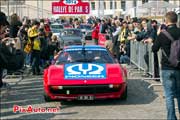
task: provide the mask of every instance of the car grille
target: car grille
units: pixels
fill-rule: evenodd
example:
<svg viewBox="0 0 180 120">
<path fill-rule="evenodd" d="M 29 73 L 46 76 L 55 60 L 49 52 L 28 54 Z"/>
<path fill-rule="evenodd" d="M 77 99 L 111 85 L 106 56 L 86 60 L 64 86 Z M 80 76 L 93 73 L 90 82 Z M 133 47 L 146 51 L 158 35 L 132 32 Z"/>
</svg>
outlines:
<svg viewBox="0 0 180 120">
<path fill-rule="evenodd" d="M 109 85 L 90 85 L 84 86 L 84 85 L 82 86 L 63 86 L 63 89 L 52 89 L 50 86 L 50 92 L 54 94 L 67 94 L 67 90 L 69 93 L 70 94 L 88 94 L 103 93 L 108 93 L 117 92 L 121 89 L 119 88 L 109 88 Z"/>
</svg>

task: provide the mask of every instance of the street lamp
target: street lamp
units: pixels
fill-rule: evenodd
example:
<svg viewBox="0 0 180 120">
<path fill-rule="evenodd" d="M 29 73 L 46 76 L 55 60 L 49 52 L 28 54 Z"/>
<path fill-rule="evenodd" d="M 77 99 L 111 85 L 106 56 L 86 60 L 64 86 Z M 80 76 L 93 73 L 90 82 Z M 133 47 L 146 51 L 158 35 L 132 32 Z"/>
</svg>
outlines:
<svg viewBox="0 0 180 120">
<path fill-rule="evenodd" d="M 0 1 L 0 13 L 1 11 L 1 0 Z"/>
<path fill-rule="evenodd" d="M 104 15 L 104 2 L 106 1 L 102 0 L 99 0 L 99 6 L 98 13 L 98 17 L 103 17 Z"/>
<path fill-rule="evenodd" d="M 37 0 L 37 18 L 39 18 L 39 0 Z"/>
<path fill-rule="evenodd" d="M 7 2 L 8 14 L 8 20 L 10 16 L 10 15 L 9 2 L 9 0 Z"/>
<path fill-rule="evenodd" d="M 115 0 L 112 0 L 112 5 L 113 13 L 115 16 Z M 112 16 L 113 18 L 113 15 Z"/>
<path fill-rule="evenodd" d="M 43 0 L 41 0 L 41 4 L 42 14 L 42 19 L 43 17 Z"/>
<path fill-rule="evenodd" d="M 18 2 L 17 4 L 18 0 L 15 1 L 15 0 L 13 1 L 15 2 L 15 6 L 16 10 L 15 8 L 16 12 L 15 11 L 16 15 L 18 13 L 17 10 L 17 6 Z"/>
</svg>

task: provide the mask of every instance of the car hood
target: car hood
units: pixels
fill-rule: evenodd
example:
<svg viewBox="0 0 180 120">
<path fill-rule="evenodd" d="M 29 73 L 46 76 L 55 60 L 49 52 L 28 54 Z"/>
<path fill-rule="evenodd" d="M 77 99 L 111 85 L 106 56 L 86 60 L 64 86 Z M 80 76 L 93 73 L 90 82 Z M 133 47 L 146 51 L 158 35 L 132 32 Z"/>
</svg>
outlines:
<svg viewBox="0 0 180 120">
<path fill-rule="evenodd" d="M 75 45 L 81 45 L 82 43 L 82 38 L 80 37 L 61 37 L 61 40 L 64 41 L 64 46 Z"/>
<path fill-rule="evenodd" d="M 81 29 L 82 32 L 92 32 L 92 30 L 85 29 Z"/>
<path fill-rule="evenodd" d="M 53 35 L 57 35 L 55 36 L 59 37 L 60 33 L 53 33 Z"/>
<path fill-rule="evenodd" d="M 118 64 L 95 64 L 92 63 L 88 64 L 74 64 L 56 65 L 52 65 L 47 69 L 45 70 L 44 74 L 44 78 L 47 82 L 48 85 L 76 85 L 103 84 L 120 84 L 125 82 L 123 71 L 123 68 Z"/>
</svg>

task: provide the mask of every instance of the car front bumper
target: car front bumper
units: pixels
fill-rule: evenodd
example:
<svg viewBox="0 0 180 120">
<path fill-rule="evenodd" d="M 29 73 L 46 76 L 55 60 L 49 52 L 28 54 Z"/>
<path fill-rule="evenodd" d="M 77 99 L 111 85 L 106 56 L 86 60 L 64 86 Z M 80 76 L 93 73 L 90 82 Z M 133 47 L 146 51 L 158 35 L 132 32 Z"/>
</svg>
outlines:
<svg viewBox="0 0 180 120">
<path fill-rule="evenodd" d="M 96 91 L 91 92 L 93 93 L 88 92 L 90 93 L 86 92 L 82 92 L 82 91 L 78 93 L 74 91 L 75 92 L 70 93 L 72 92 L 70 90 L 69 93 L 67 89 L 66 93 L 61 94 L 59 93 L 55 93 L 53 92 L 49 89 L 48 88 L 45 90 L 47 95 L 53 100 L 80 100 L 78 99 L 80 95 L 81 96 L 93 96 L 93 100 L 102 99 L 110 99 L 121 98 L 121 97 L 125 91 L 126 89 L 127 84 L 126 86 L 126 84 L 122 84 L 120 88 L 114 91 L 108 91 L 110 92 L 104 91 L 106 92 L 101 91 L 102 92 L 98 93 L 99 92 L 98 90 Z"/>
</svg>

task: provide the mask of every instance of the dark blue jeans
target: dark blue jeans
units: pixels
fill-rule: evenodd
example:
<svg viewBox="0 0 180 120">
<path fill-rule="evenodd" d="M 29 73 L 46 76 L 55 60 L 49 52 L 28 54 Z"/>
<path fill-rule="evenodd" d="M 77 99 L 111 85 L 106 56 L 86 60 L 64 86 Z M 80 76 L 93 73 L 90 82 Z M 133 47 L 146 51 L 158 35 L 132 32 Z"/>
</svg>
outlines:
<svg viewBox="0 0 180 120">
<path fill-rule="evenodd" d="M 31 53 L 27 54 L 25 56 L 25 65 L 30 65 L 31 63 Z"/>
<path fill-rule="evenodd" d="M 129 64 L 130 61 L 128 56 L 126 55 L 121 55 L 120 59 L 120 63 L 125 64 Z"/>
<path fill-rule="evenodd" d="M 178 106 L 179 114 L 180 112 L 180 70 L 162 70 L 162 80 L 165 93 L 166 101 L 167 115 L 167 119 L 170 120 L 177 120 L 175 108 L 175 105 L 174 98 L 177 98 Z"/>
<path fill-rule="evenodd" d="M 32 58 L 32 70 L 33 74 L 39 74 L 40 72 L 40 67 L 39 69 L 40 65 L 40 51 L 33 51 L 31 55 L 33 56 L 31 56 Z"/>
</svg>

